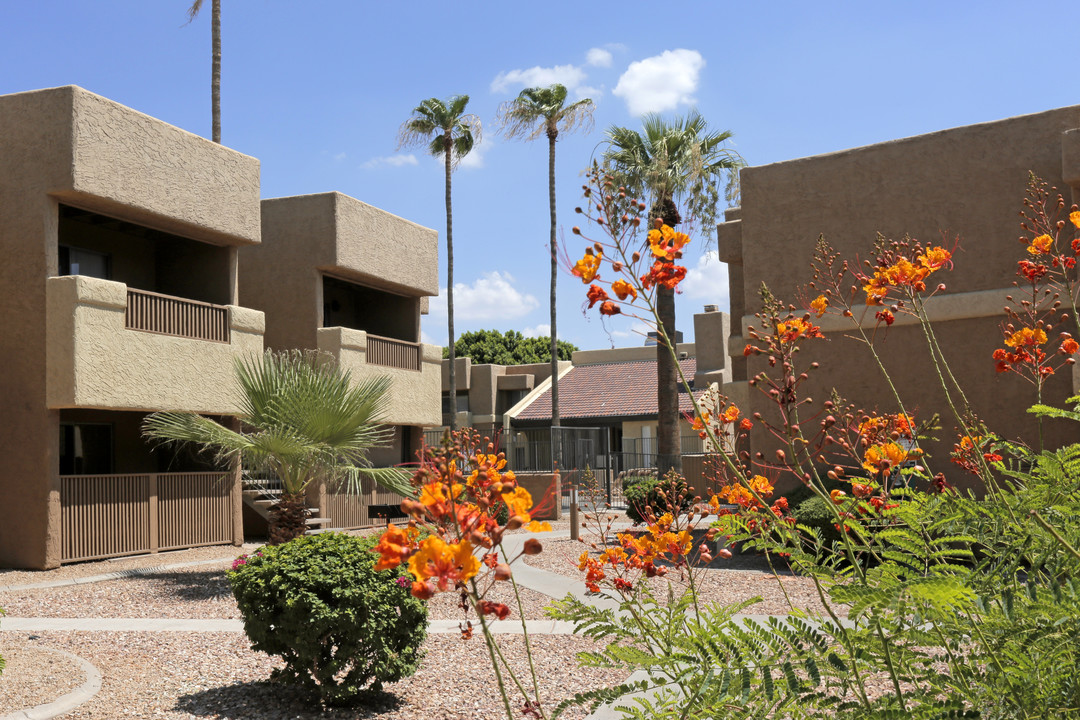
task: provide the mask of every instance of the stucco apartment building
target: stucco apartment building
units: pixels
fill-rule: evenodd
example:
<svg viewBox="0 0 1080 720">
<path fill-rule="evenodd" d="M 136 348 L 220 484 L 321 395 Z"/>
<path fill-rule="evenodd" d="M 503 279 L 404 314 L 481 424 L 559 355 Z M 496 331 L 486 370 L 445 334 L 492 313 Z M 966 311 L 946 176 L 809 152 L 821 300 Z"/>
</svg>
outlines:
<svg viewBox="0 0 1080 720">
<path fill-rule="evenodd" d="M 144 415 L 159 410 L 195 411 L 225 419 L 235 411 L 233 359 L 262 353 L 266 328 L 270 347 L 325 348 L 358 375 L 377 371 L 394 377 L 392 423 L 406 427 L 438 422 L 438 371 L 433 349 L 417 343 L 421 297 L 434 293 L 435 233 L 335 194 L 333 205 L 367 209 L 335 226 L 342 216 L 318 207 L 329 234 L 301 233 L 273 208 L 290 200 L 260 202 L 259 161 L 73 86 L 0 96 L 0 319 L 1 446 L 6 457 L 0 476 L 0 567 L 48 568 L 69 561 L 242 540 L 240 469 L 211 468 L 197 453 L 152 451 L 139 432 Z M 304 243 L 304 260 L 283 273 L 267 271 L 263 281 L 315 308 L 300 320 L 279 318 L 268 325 L 257 292 L 240 302 L 241 247 L 257 247 L 265 236 L 281 246 Z M 372 268 L 356 229 L 373 221 L 382 234 L 402 232 L 422 260 L 416 275 L 405 279 L 402 269 Z M 362 325 L 364 315 L 336 316 L 321 313 L 326 277 L 334 276 L 333 291 L 357 301 L 399 305 L 394 322 L 376 328 Z M 399 458 L 418 431 L 398 429 L 399 444 L 381 463 Z M 401 342 L 388 349 L 364 336 L 367 330 Z M 303 335 L 287 336 L 278 327 L 297 327 L 310 323 Z"/>
<path fill-rule="evenodd" d="M 1034 419 L 1025 411 L 1035 400 L 1032 386 L 1012 373 L 997 374 L 992 352 L 1003 345 L 1002 327 L 1007 295 L 1016 295 L 1017 261 L 1026 256 L 1019 222 L 1030 172 L 1060 189 L 1067 203 L 1080 201 L 1080 106 L 1067 108 L 953 129 L 825 155 L 743 169 L 741 203 L 718 228 L 720 259 L 728 263 L 733 328 L 730 343 L 732 378 L 723 389 L 748 414 L 771 411 L 769 398 L 748 385 L 748 380 L 767 367 L 763 357 L 743 357 L 747 328 L 755 323 L 761 283 L 786 302 L 799 303 L 800 291 L 811 278 L 809 265 L 818 235 L 823 235 L 845 258 L 860 261 L 870 258 L 877 233 L 897 240 L 909 235 L 926 243 L 952 245 L 953 238 L 960 238 L 953 269 L 930 277 L 947 288 L 925 304 L 955 376 L 961 379 L 975 412 L 1003 437 L 1037 443 Z M 953 418 L 939 387 L 920 328 L 908 316 L 898 315 L 893 326 L 876 328 L 876 346 L 906 403 L 923 420 L 939 412 L 942 421 L 941 442 L 929 445 L 935 470 L 945 470 L 956 481 L 963 474 L 946 460 L 956 436 Z M 800 363 L 821 362 L 805 391 L 811 398 L 824 399 L 832 388 L 867 410 L 895 411 L 886 387 L 866 348 L 846 335 L 851 320 L 827 314 L 819 322 L 828 339 L 806 342 Z M 1076 379 L 1067 368 L 1048 379 L 1043 402 L 1060 406 L 1078 389 Z M 1080 438 L 1073 423 L 1047 422 L 1045 440 L 1051 448 Z M 752 437 L 756 450 L 768 449 L 768 438 L 760 431 Z M 874 333 L 874 308 L 861 317 L 862 325 Z"/>
</svg>

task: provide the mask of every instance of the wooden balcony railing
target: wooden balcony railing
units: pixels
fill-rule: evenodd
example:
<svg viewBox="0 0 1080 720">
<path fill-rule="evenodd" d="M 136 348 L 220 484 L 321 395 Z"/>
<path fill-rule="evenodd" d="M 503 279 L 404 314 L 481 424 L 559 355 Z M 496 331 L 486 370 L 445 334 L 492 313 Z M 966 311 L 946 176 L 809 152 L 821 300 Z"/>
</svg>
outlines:
<svg viewBox="0 0 1080 720">
<path fill-rule="evenodd" d="M 125 327 L 130 329 L 187 338 L 226 343 L 230 342 L 229 308 L 212 304 L 129 288 L 127 292 L 127 304 L 125 316 Z"/>
<path fill-rule="evenodd" d="M 420 344 L 367 334 L 366 362 L 369 364 L 417 371 L 421 370 Z"/>
</svg>

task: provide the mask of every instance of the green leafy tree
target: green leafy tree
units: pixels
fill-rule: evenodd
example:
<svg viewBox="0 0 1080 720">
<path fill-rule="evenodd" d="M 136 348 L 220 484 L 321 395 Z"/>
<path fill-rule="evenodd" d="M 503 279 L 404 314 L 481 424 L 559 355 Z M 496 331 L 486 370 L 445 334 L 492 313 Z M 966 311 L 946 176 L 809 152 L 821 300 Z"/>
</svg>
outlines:
<svg viewBox="0 0 1080 720">
<path fill-rule="evenodd" d="M 221 26 L 220 22 L 221 0 L 211 0 L 212 58 L 212 141 L 221 144 L 220 93 L 221 67 Z M 194 0 L 188 10 L 189 24 L 198 16 L 203 4 L 203 0 Z"/>
<path fill-rule="evenodd" d="M 410 117 L 401 126 L 398 137 L 398 148 L 423 145 L 432 156 L 443 158 L 445 170 L 445 201 L 447 225 L 446 237 L 447 249 L 447 301 L 449 357 L 449 383 L 450 407 L 456 407 L 456 385 L 454 315 L 454 270 L 452 219 L 452 171 L 481 139 L 481 122 L 475 115 L 464 113 L 469 100 L 469 95 L 455 95 L 444 101 L 437 98 L 429 98 L 414 108 Z M 451 429 L 456 429 L 456 414 L 451 414 Z"/>
<path fill-rule="evenodd" d="M 557 228 L 555 185 L 555 166 L 556 140 L 561 132 L 571 132 L 579 128 L 592 129 L 594 102 L 587 98 L 566 105 L 567 89 L 561 83 L 545 87 L 525 88 L 514 100 L 504 103 L 499 110 L 499 122 L 507 138 L 524 138 L 527 142 L 545 135 L 548 140 L 548 160 L 550 235 L 549 239 L 550 261 L 550 341 L 552 426 L 559 426 L 558 382 L 556 290 L 558 269 L 556 232 Z"/>
<path fill-rule="evenodd" d="M 268 351 L 260 357 L 236 361 L 240 429 L 234 429 L 198 414 L 185 412 L 162 412 L 149 415 L 143 422 L 143 434 L 166 444 L 182 445 L 193 444 L 213 453 L 220 462 L 239 460 L 252 469 L 272 473 L 282 484 L 282 497 L 271 513 L 269 533 L 271 545 L 285 542 L 305 533 L 307 508 L 304 493 L 311 482 L 348 480 L 354 488 L 360 472 L 389 488 L 406 495 L 411 491 L 406 476 L 394 468 L 372 468 L 368 458 L 369 450 L 388 441 L 391 430 L 383 424 L 389 380 L 382 377 L 353 384 L 349 373 L 318 353 L 296 351 L 277 353 Z"/>
<path fill-rule="evenodd" d="M 551 343 L 548 337 L 526 337 L 516 330 L 510 330 L 505 333 L 495 330 L 481 330 L 463 333 L 455 342 L 455 357 L 470 357 L 475 364 L 517 365 L 547 362 L 551 360 Z M 567 341 L 557 341 L 557 360 L 571 360 L 572 354 L 579 349 Z M 443 358 L 449 357 L 449 348 L 443 348 Z"/>
<path fill-rule="evenodd" d="M 625 186 L 634 197 L 646 198 L 650 204 L 650 217 L 673 227 L 685 222 L 690 227 L 699 226 L 706 240 L 712 237 L 717 219 L 722 184 L 726 182 L 728 174 L 745 165 L 742 158 L 724 144 L 733 134 L 729 131 L 710 131 L 704 118 L 695 111 L 669 122 L 656 113 L 644 116 L 641 132 L 614 126 L 607 130 L 608 144 L 603 156 L 620 186 Z M 658 432 L 658 472 L 662 475 L 672 468 L 681 471 L 678 391 L 679 376 L 672 343 L 675 332 L 675 310 L 674 289 L 660 286 L 656 298 L 659 323 L 659 337 L 657 358 Z M 678 207 L 686 208 L 687 218 L 681 217 Z"/>
</svg>

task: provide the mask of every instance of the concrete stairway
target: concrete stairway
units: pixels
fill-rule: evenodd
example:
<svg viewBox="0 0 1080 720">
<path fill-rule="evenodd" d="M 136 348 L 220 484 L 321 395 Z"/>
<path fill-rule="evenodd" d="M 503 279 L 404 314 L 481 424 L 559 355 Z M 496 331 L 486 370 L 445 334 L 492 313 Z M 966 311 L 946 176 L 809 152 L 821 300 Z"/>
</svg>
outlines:
<svg viewBox="0 0 1080 720">
<path fill-rule="evenodd" d="M 242 495 L 244 504 L 269 524 L 270 508 L 277 503 L 282 491 L 273 481 L 245 479 L 243 480 Z M 309 506 L 306 522 L 308 529 L 305 534 L 310 535 L 328 531 L 332 519 L 320 516 L 320 508 Z"/>
</svg>

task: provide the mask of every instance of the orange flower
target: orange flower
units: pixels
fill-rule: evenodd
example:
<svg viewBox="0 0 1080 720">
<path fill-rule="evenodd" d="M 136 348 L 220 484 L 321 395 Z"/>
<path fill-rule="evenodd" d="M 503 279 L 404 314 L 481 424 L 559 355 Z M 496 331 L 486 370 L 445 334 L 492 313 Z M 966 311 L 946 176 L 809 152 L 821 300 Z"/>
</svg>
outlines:
<svg viewBox="0 0 1080 720">
<path fill-rule="evenodd" d="M 595 284 L 591 285 L 587 293 L 587 298 L 589 302 L 588 306 L 590 310 L 598 301 L 602 303 L 608 300 L 608 296 L 605 290 Z"/>
<path fill-rule="evenodd" d="M 621 313 L 621 308 L 612 301 L 608 300 L 601 303 L 599 310 L 601 315 L 612 316 Z"/>
<path fill-rule="evenodd" d="M 553 529 L 550 523 L 546 521 L 531 521 L 527 526 L 528 530 L 532 532 L 543 532 L 552 531 Z M 530 540 L 526 542 L 526 549 L 528 549 L 529 543 L 534 541 Z"/>
<path fill-rule="evenodd" d="M 1005 340 L 1005 344 L 1010 347 L 1016 348 L 1023 347 L 1032 347 L 1046 343 L 1048 338 L 1045 332 L 1041 329 L 1022 328 L 1013 333 Z"/>
<path fill-rule="evenodd" d="M 510 517 L 519 516 L 523 522 L 530 522 L 529 512 L 533 505 L 533 500 L 529 492 L 520 486 L 515 488 L 512 493 L 503 493 L 502 498 L 508 507 L 510 512 Z"/>
<path fill-rule="evenodd" d="M 931 247 L 923 254 L 918 256 L 918 260 L 923 266 L 932 271 L 939 269 L 950 263 L 951 259 L 951 253 L 943 248 L 939 247 Z"/>
<path fill-rule="evenodd" d="M 687 271 L 685 267 L 675 265 L 658 259 L 654 263 L 649 272 L 639 278 L 645 290 L 649 290 L 655 285 L 660 285 L 674 289 L 685 276 Z"/>
<path fill-rule="evenodd" d="M 800 318 L 793 318 L 777 324 L 777 339 L 782 342 L 792 342 L 801 337 L 812 338 L 819 338 L 824 337 L 821 332 L 819 327 L 813 325 L 807 321 Z"/>
<path fill-rule="evenodd" d="M 825 313 L 828 307 L 828 301 L 825 295 L 819 295 L 810 305 L 811 309 L 815 312 L 817 317 L 822 317 Z"/>
<path fill-rule="evenodd" d="M 386 530 L 380 538 L 374 550 L 382 555 L 373 568 L 377 571 L 394 568 L 401 564 L 410 552 L 408 535 L 405 530 L 389 524 Z"/>
<path fill-rule="evenodd" d="M 624 301 L 628 296 L 635 300 L 637 299 L 637 291 L 630 283 L 623 279 L 619 279 L 612 283 L 611 288 L 620 301 Z"/>
<path fill-rule="evenodd" d="M 844 491 L 837 489 L 835 489 L 830 492 L 830 497 L 834 504 L 842 504 L 846 495 Z"/>
<path fill-rule="evenodd" d="M 1061 354 L 1072 355 L 1080 351 L 1080 343 L 1070 337 L 1062 342 L 1060 349 Z"/>
<path fill-rule="evenodd" d="M 690 241 L 688 235 L 674 231 L 671 227 L 664 225 L 659 229 L 650 230 L 647 236 L 651 251 L 654 257 L 664 260 L 674 260 L 680 256 L 682 247 Z"/>
<path fill-rule="evenodd" d="M 869 472 L 874 473 L 882 469 L 883 464 L 888 468 L 898 467 L 906 461 L 908 453 L 902 446 L 894 442 L 870 446 L 865 452 L 862 466 Z"/>
<path fill-rule="evenodd" d="M 721 414 L 721 421 L 726 424 L 734 423 L 738 420 L 740 413 L 739 408 L 733 404 Z"/>
<path fill-rule="evenodd" d="M 1080 211 L 1072 211 L 1069 216 L 1070 221 L 1074 224 L 1075 227 L 1080 228 Z"/>
<path fill-rule="evenodd" d="M 430 536 L 421 543 L 419 550 L 409 558 L 409 569 L 418 582 L 434 581 L 438 590 L 443 591 L 450 589 L 459 582 L 464 582 L 476 575 L 479 570 L 480 562 L 473 554 L 473 546 L 466 540 L 450 545 L 437 536 Z"/>
<path fill-rule="evenodd" d="M 594 254 L 593 248 L 588 248 L 581 260 L 577 261 L 571 271 L 573 275 L 580 277 L 584 284 L 591 283 L 597 276 L 601 263 L 602 253 Z"/>
<path fill-rule="evenodd" d="M 1050 253 L 1053 243 L 1053 238 L 1047 234 L 1043 234 L 1033 239 L 1030 246 L 1027 247 L 1027 252 L 1032 255 L 1038 255 Z"/>
</svg>

